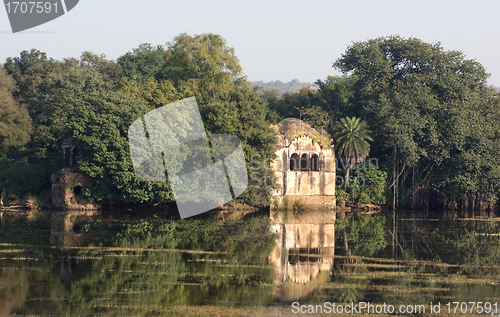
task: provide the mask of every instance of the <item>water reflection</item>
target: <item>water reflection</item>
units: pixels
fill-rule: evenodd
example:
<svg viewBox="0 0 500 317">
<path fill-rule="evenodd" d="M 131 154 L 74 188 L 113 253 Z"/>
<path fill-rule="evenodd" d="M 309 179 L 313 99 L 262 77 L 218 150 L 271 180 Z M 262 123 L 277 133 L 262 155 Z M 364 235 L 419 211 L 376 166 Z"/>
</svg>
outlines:
<svg viewBox="0 0 500 317">
<path fill-rule="evenodd" d="M 62 251 L 71 248 L 80 247 L 88 245 L 92 241 L 92 237 L 90 235 L 81 233 L 81 229 L 76 222 L 79 218 L 78 211 L 73 211 L 69 212 L 54 212 L 51 216 L 50 239 L 51 244 L 60 247 Z"/>
<path fill-rule="evenodd" d="M 27 270 L 23 267 L 22 268 L 12 266 L 10 267 L 3 267 L 0 271 L 0 315 L 10 315 L 13 311 L 22 307 L 29 293 L 29 282 L 27 274 Z"/>
<path fill-rule="evenodd" d="M 61 249 L 60 266 L 60 268 L 59 273 L 61 282 L 67 284 L 69 283 L 73 274 L 73 272 L 71 262 L 71 252 L 68 250 Z"/>
<path fill-rule="evenodd" d="M 281 300 L 288 301 L 304 297 L 312 291 L 319 283 L 325 283 L 328 279 L 333 265 L 335 246 L 335 226 L 333 223 L 329 224 L 299 223 L 281 223 L 272 225 L 272 230 L 279 235 L 276 245 L 271 253 L 269 257 L 269 263 L 277 267 L 273 281 L 277 286 L 275 293 Z"/>
<path fill-rule="evenodd" d="M 333 302 L 413 303 L 417 304 L 441 301 L 500 301 L 500 251 L 499 222 L 478 220 L 455 221 L 401 215 L 393 228 L 392 217 L 348 218 L 346 229 L 349 245 L 358 262 L 344 261 L 334 257 L 334 247 L 343 248 L 342 236 L 332 223 L 306 220 L 276 224 L 271 227 L 281 237 L 275 242 L 266 238 L 270 224 L 247 219 L 241 222 L 136 222 L 122 223 L 73 218 L 71 214 L 54 214 L 40 222 L 9 219 L 0 230 L 0 314 L 85 315 L 167 315 L 172 308 L 197 306 L 238 307 L 282 305 L 288 307 L 294 301 L 310 304 Z M 83 228 L 92 224 L 111 239 L 95 233 L 92 240 Z M 392 237 L 389 230 L 398 234 L 396 258 L 392 257 Z M 264 240 L 273 242 L 268 249 Z"/>
<path fill-rule="evenodd" d="M 64 284 L 69 284 L 73 275 L 71 249 L 81 247 L 89 244 L 92 239 L 89 235 L 81 234 L 81 230 L 78 225 L 74 224 L 80 215 L 78 211 L 65 211 L 63 212 L 53 212 L 51 216 L 50 241 L 51 244 L 60 248 L 60 264 L 59 273 L 60 281 Z"/>
</svg>

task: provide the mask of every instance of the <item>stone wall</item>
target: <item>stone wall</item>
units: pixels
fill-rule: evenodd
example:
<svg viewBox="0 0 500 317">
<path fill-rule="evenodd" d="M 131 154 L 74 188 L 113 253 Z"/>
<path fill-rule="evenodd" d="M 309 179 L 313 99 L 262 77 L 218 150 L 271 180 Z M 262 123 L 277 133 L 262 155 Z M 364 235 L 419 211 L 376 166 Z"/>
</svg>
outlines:
<svg viewBox="0 0 500 317">
<path fill-rule="evenodd" d="M 270 162 L 276 181 L 281 186 L 272 192 L 272 200 L 282 203 L 285 196 L 290 202 L 299 199 L 312 207 L 335 207 L 336 164 L 334 151 L 331 145 L 331 140 L 327 134 L 321 134 L 302 121 L 290 118 L 284 120 L 274 127 L 278 134 L 276 148 L 276 158 Z M 275 203 L 271 204 L 271 208 L 276 207 Z"/>
<path fill-rule="evenodd" d="M 52 182 L 52 205 L 57 208 L 76 209 L 97 209 L 99 206 L 88 200 L 84 200 L 80 195 L 84 188 L 89 188 L 92 184 L 92 179 L 89 177 L 81 173 L 75 173 L 67 171 L 61 171 L 61 172 L 53 174 L 51 178 Z"/>
<path fill-rule="evenodd" d="M 323 196 L 328 195 L 335 195 L 335 173 L 311 171 L 298 172 L 289 171 L 287 172 L 282 172 L 282 195 L 319 195 Z"/>
</svg>

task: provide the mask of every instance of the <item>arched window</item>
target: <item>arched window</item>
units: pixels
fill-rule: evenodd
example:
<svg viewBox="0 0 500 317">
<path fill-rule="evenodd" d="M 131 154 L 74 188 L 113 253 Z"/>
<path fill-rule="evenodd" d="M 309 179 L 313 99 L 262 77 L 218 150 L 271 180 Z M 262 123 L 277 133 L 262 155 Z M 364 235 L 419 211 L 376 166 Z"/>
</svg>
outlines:
<svg viewBox="0 0 500 317">
<path fill-rule="evenodd" d="M 290 170 L 293 171 L 298 170 L 299 168 L 299 155 L 297 153 L 293 153 L 291 157 L 290 158 Z"/>
<path fill-rule="evenodd" d="M 319 161 L 319 157 L 316 153 L 312 155 L 311 160 L 311 171 L 318 171 L 320 170 Z"/>
<path fill-rule="evenodd" d="M 309 164 L 308 155 L 307 153 L 303 153 L 300 159 L 300 170 L 303 171 L 308 171 L 309 169 Z"/>
</svg>

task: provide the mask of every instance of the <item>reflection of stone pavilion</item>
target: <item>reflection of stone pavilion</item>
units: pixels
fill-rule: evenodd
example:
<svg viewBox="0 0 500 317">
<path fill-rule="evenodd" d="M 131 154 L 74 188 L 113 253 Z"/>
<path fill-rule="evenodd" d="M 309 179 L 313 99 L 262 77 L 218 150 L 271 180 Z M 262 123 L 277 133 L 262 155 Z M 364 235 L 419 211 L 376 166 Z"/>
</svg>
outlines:
<svg viewBox="0 0 500 317">
<path fill-rule="evenodd" d="M 335 206 L 335 181 L 336 175 L 335 156 L 330 137 L 326 132 L 320 133 L 314 129 L 308 124 L 298 119 L 288 118 L 271 127 L 278 132 L 277 145 L 277 158 L 270 163 L 280 188 L 273 193 L 273 200 L 277 199 L 280 204 L 285 196 L 290 200 L 302 199 L 307 203 L 314 206 Z"/>
<path fill-rule="evenodd" d="M 311 281 L 320 282 L 321 276 L 325 279 L 329 277 L 334 264 L 335 232 L 334 224 L 335 220 L 335 213 L 330 215 L 330 223 L 284 223 L 274 224 L 272 229 L 280 235 L 280 237 L 275 247 L 268 258 L 269 263 L 276 266 L 276 271 L 274 279 L 274 283 L 281 286 L 276 290 L 278 296 L 283 300 L 292 300 L 306 295 L 315 288 L 316 283 L 311 283 Z"/>
<path fill-rule="evenodd" d="M 90 235 L 81 233 L 81 228 L 76 222 L 77 218 L 81 215 L 81 212 L 77 210 L 73 210 L 69 211 L 67 210 L 63 212 L 53 212 L 52 215 L 51 224 L 50 243 L 55 246 L 59 247 L 61 251 L 59 274 L 62 283 L 70 283 L 74 271 L 71 262 L 71 249 L 75 247 L 80 247 L 88 245 L 92 240 Z"/>
</svg>

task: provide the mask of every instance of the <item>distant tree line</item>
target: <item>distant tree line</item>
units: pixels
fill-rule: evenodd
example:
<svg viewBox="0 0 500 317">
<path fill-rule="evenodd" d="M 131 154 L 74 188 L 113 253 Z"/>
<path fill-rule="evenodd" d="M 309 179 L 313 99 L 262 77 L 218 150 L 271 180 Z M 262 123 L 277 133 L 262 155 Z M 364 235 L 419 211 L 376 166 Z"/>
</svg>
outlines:
<svg viewBox="0 0 500 317">
<path fill-rule="evenodd" d="M 288 93 L 293 93 L 297 92 L 301 88 L 308 88 L 310 87 L 314 89 L 318 88 L 317 84 L 313 84 L 305 82 L 301 82 L 297 79 L 294 79 L 289 82 L 283 82 L 279 80 L 267 82 L 261 81 L 263 80 L 251 82 L 253 87 L 260 87 L 264 90 L 276 90 L 281 95 Z"/>
</svg>

